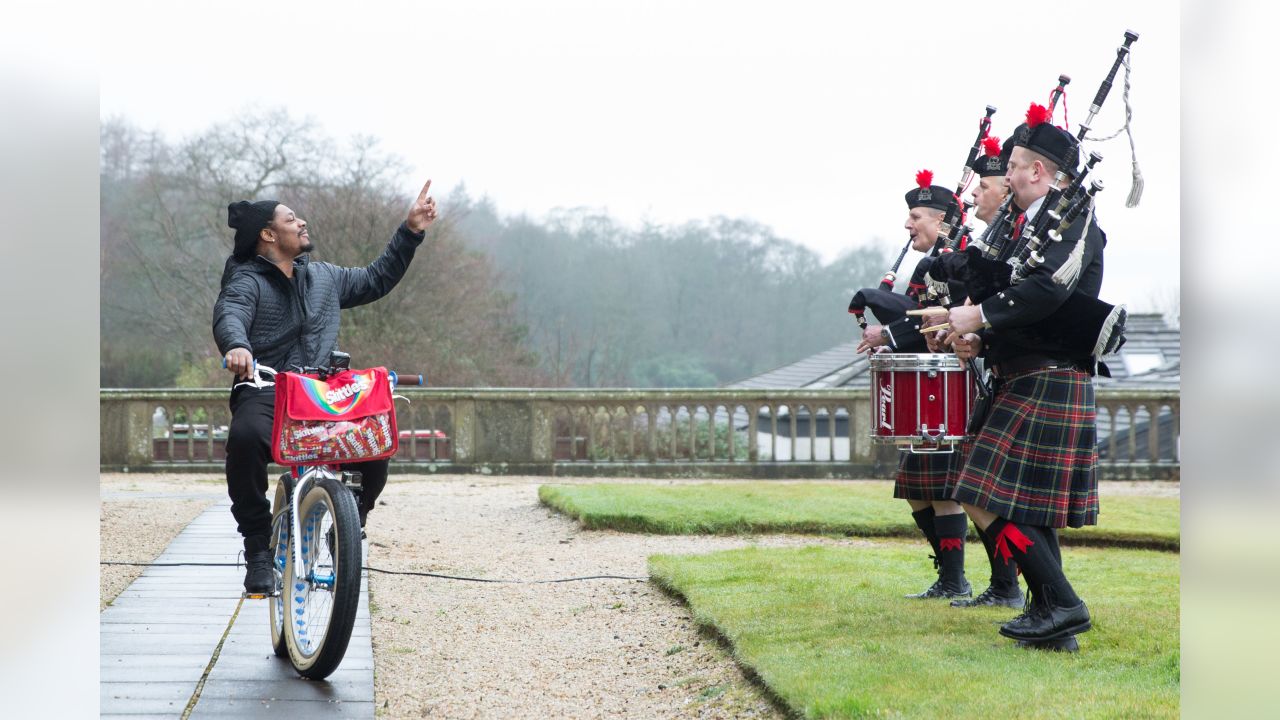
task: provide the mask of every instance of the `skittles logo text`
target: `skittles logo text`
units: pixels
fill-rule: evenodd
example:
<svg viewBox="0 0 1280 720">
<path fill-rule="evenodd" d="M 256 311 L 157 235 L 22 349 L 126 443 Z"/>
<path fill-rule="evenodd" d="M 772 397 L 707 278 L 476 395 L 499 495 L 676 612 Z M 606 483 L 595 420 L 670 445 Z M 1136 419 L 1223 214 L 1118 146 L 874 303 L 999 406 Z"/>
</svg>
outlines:
<svg viewBox="0 0 1280 720">
<path fill-rule="evenodd" d="M 350 412 L 363 400 L 368 397 L 368 392 L 372 387 L 372 373 L 353 375 L 349 384 L 334 388 L 322 381 L 309 378 L 301 378 L 302 384 L 307 396 L 318 408 L 331 415 L 342 415 Z"/>
</svg>

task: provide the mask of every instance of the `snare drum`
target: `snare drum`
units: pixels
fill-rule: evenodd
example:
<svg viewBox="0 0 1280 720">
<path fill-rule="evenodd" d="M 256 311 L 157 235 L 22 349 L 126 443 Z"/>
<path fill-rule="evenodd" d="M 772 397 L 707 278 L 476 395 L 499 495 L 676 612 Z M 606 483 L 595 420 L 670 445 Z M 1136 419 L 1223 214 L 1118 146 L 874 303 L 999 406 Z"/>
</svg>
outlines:
<svg viewBox="0 0 1280 720">
<path fill-rule="evenodd" d="M 951 452 L 963 441 L 971 439 L 966 433 L 968 421 L 977 397 L 976 378 L 956 355 L 948 353 L 876 353 L 869 356 L 871 375 L 871 438 L 878 442 L 895 444 L 915 452 Z"/>
</svg>

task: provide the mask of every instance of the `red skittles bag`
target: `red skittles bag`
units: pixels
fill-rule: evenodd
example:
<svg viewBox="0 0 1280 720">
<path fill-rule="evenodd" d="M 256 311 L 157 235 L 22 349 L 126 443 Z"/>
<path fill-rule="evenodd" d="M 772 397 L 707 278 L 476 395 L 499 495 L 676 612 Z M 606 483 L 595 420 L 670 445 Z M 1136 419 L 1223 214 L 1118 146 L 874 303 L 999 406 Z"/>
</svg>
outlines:
<svg viewBox="0 0 1280 720">
<path fill-rule="evenodd" d="M 346 370 L 321 380 L 314 376 L 281 371 L 275 379 L 275 405 L 272 450 L 274 460 L 280 465 L 308 465 L 364 461 L 389 457 L 398 450 L 398 435 L 390 381 L 386 367 L 364 370 Z"/>
</svg>

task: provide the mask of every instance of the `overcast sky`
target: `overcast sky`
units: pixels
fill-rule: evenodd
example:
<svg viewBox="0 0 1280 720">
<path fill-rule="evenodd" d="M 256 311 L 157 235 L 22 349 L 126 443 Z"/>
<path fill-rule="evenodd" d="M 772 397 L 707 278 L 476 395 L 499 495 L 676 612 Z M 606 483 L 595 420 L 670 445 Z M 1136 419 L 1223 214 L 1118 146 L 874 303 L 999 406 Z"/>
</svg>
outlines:
<svg viewBox="0 0 1280 720">
<path fill-rule="evenodd" d="M 994 104 L 993 134 L 1006 137 L 1032 101 L 1044 103 L 1060 72 L 1068 74 L 1067 118 L 1074 133 L 1128 28 L 1140 34 L 1133 53 L 1133 130 L 1146 190 L 1139 208 L 1126 209 L 1132 167 L 1126 139 L 1085 146 L 1105 156 L 1095 172 L 1108 186 L 1099 197 L 1099 220 L 1109 236 L 1103 299 L 1141 310 L 1176 293 L 1179 267 L 1179 7 L 1171 3 L 906 2 L 902 3 L 608 2 L 181 2 L 134 2 L 103 5 L 100 99 L 103 117 L 118 115 L 177 139 L 253 106 L 282 106 L 338 137 L 369 133 L 409 161 L 416 175 L 405 179 L 406 195 L 431 176 L 439 197 L 463 181 L 473 196 L 488 195 L 503 212 L 541 216 L 555 207 L 590 206 L 626 222 L 675 223 L 717 215 L 753 218 L 830 259 L 847 249 L 872 242 L 897 251 L 905 241 L 903 196 L 921 167 L 934 170 L 937 183 L 953 187 L 985 106 Z M 1096 136 L 1112 133 L 1124 122 L 1123 69 L 1093 129 Z"/>
</svg>

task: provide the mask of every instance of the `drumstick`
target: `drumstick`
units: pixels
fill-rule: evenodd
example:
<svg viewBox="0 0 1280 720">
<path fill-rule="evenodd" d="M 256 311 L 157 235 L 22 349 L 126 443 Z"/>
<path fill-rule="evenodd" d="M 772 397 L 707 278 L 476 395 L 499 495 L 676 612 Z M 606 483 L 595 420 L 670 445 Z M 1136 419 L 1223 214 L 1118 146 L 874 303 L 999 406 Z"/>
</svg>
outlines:
<svg viewBox="0 0 1280 720">
<path fill-rule="evenodd" d="M 905 311 L 907 316 L 923 316 L 949 313 L 949 309 L 938 306 L 934 306 L 925 308 Z"/>
<path fill-rule="evenodd" d="M 949 329 L 950 325 L 949 323 L 943 323 L 938 325 L 922 329 L 919 332 L 922 334 L 933 331 L 940 330 L 945 330 Z"/>
</svg>

